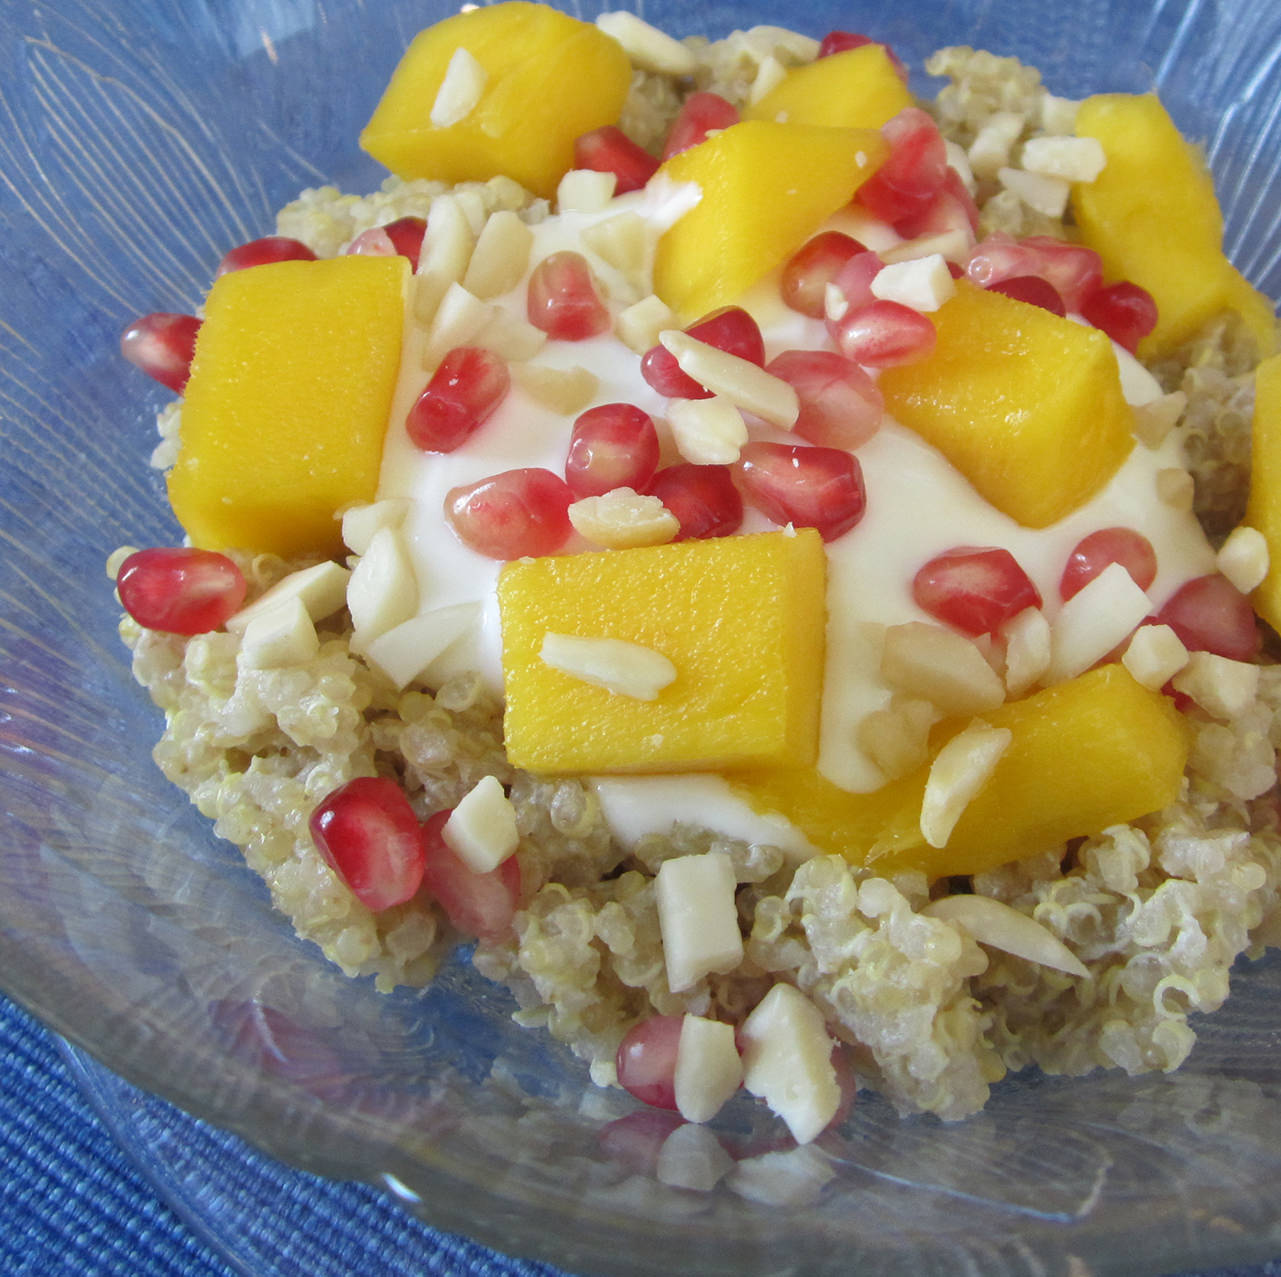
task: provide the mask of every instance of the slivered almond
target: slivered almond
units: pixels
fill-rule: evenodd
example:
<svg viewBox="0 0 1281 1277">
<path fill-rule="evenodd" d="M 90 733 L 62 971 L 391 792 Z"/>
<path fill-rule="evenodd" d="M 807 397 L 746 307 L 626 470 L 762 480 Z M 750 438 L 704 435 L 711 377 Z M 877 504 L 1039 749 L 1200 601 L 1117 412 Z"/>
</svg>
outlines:
<svg viewBox="0 0 1281 1277">
<path fill-rule="evenodd" d="M 909 622 L 886 628 L 880 663 L 881 674 L 892 686 L 930 702 L 946 715 L 972 715 L 990 711 L 1004 702 L 1005 694 L 1002 682 L 974 643 L 952 630 L 927 622 Z"/>
<path fill-rule="evenodd" d="M 1161 445 L 1186 408 L 1187 402 L 1186 394 L 1181 391 L 1175 391 L 1133 408 L 1134 434 L 1147 448 L 1154 449 Z"/>
<path fill-rule="evenodd" d="M 496 777 L 487 774 L 457 804 L 441 829 L 442 840 L 475 873 L 487 873 L 497 868 L 515 852 L 519 844 L 515 810 Z"/>
<path fill-rule="evenodd" d="M 514 288 L 519 284 L 527 269 L 533 233 L 514 211 L 500 210 L 490 216 L 477 239 L 462 283 L 467 290 L 483 301 L 498 297 Z"/>
<path fill-rule="evenodd" d="M 1153 608 L 1150 599 L 1120 563 L 1111 563 L 1062 605 L 1052 624 L 1052 655 L 1046 682 L 1055 683 L 1073 678 L 1087 670 L 1128 638 Z"/>
<path fill-rule="evenodd" d="M 635 14 L 626 10 L 599 14 L 595 21 L 598 28 L 618 41 L 634 66 L 646 71 L 671 76 L 691 76 L 697 68 L 697 60 L 692 50 L 665 32 L 645 22 Z"/>
<path fill-rule="evenodd" d="M 1089 977 L 1089 970 L 1053 933 L 1029 916 L 994 898 L 975 894 L 959 894 L 938 898 L 921 909 L 923 915 L 937 918 L 962 928 L 977 942 L 1078 977 Z"/>
<path fill-rule="evenodd" d="M 1010 112 L 997 112 L 991 115 L 975 137 L 967 152 L 967 156 L 973 175 L 982 178 L 995 178 L 999 169 L 1008 164 L 1014 144 L 1021 133 L 1025 122 L 1024 116 Z"/>
<path fill-rule="evenodd" d="M 568 516 L 573 527 L 588 541 L 607 549 L 620 549 L 669 543 L 679 532 L 679 522 L 656 495 L 639 494 L 629 487 L 619 487 L 601 495 L 583 498 L 568 506 Z"/>
<path fill-rule="evenodd" d="M 732 464 L 738 460 L 741 449 L 748 439 L 747 426 L 738 408 L 728 399 L 718 395 L 705 399 L 674 399 L 668 405 L 667 418 L 677 450 L 685 461 L 698 465 Z"/>
<path fill-rule="evenodd" d="M 995 766 L 1012 741 L 1012 733 L 1006 728 L 995 728 L 981 720 L 975 720 L 941 748 L 930 768 L 924 794 L 920 818 L 921 832 L 930 846 L 938 848 L 945 846 L 961 814 L 991 776 Z"/>
<path fill-rule="evenodd" d="M 402 498 L 387 498 L 380 501 L 355 505 L 342 512 L 342 541 L 353 554 L 364 555 L 374 534 L 383 526 L 401 527 L 409 509 L 409 500 Z"/>
<path fill-rule="evenodd" d="M 1252 663 L 1234 660 L 1204 651 L 1190 653 L 1186 666 L 1173 679 L 1174 688 L 1191 697 L 1210 717 L 1226 721 L 1239 717 L 1253 704 L 1257 696 L 1260 676 L 1260 667 Z"/>
<path fill-rule="evenodd" d="M 547 339 L 547 334 L 517 316 L 495 305 L 491 315 L 479 332 L 472 338 L 472 343 L 491 351 L 510 363 L 519 363 L 530 359 L 542 349 Z"/>
<path fill-rule="evenodd" d="M 326 619 L 345 605 L 347 588 L 352 573 L 336 562 L 326 561 L 294 572 L 283 578 L 251 603 L 228 619 L 225 628 L 232 633 L 242 633 L 256 617 L 297 599 L 301 602 L 310 620 L 314 622 Z"/>
<path fill-rule="evenodd" d="M 1159 690 L 1187 664 L 1189 653 L 1173 629 L 1166 624 L 1140 626 L 1135 632 L 1122 657 L 1122 663 L 1138 682 L 1151 690 Z"/>
<path fill-rule="evenodd" d="M 480 101 L 488 77 L 484 67 L 466 48 L 460 46 L 454 50 L 430 112 L 430 123 L 437 128 L 448 128 L 466 118 Z"/>
<path fill-rule="evenodd" d="M 797 420 L 800 405 L 796 391 L 791 385 L 750 362 L 701 341 L 680 330 L 667 330 L 659 333 L 659 341 L 676 359 L 680 369 L 714 394 L 722 395 L 740 409 L 782 429 L 791 429 Z"/>
<path fill-rule="evenodd" d="M 962 230 L 957 229 L 929 235 L 906 241 L 880 252 L 881 259 L 887 265 L 918 259 L 933 254 L 938 254 L 948 261 L 964 263 L 973 248 L 973 237 Z"/>
<path fill-rule="evenodd" d="M 539 656 L 545 664 L 581 680 L 634 699 L 651 701 L 676 678 L 677 669 L 668 658 L 648 647 L 614 638 L 576 636 L 549 632 L 544 637 Z"/>
<path fill-rule="evenodd" d="M 1015 698 L 1027 691 L 1045 675 L 1050 663 L 1052 652 L 1052 634 L 1049 622 L 1042 609 L 1029 607 L 1009 621 L 1005 628 L 1005 656 L 1004 679 L 1008 697 Z"/>
<path fill-rule="evenodd" d="M 884 266 L 871 281 L 870 292 L 878 299 L 896 302 L 922 312 L 936 311 L 955 294 L 956 287 L 942 253 L 932 253 L 922 257 L 917 257 Z"/>
<path fill-rule="evenodd" d="M 766 55 L 759 63 L 749 91 L 749 101 L 753 106 L 780 84 L 786 76 L 788 68 L 772 53 Z"/>
<path fill-rule="evenodd" d="M 671 327 L 676 319 L 674 312 L 656 295 L 650 294 L 619 312 L 616 317 L 614 327 L 616 336 L 635 354 L 642 355 L 658 342 L 660 332 Z"/>
<path fill-rule="evenodd" d="M 260 669 L 278 668 L 305 663 L 315 656 L 319 645 L 314 625 L 301 596 L 294 595 L 263 610 L 255 612 L 244 628 L 237 660 L 239 668 Z"/>
<path fill-rule="evenodd" d="M 478 622 L 480 615 L 480 603 L 463 603 L 443 607 L 411 617 L 369 641 L 362 652 L 367 663 L 379 669 L 399 690 L 428 673 L 432 663 Z"/>
<path fill-rule="evenodd" d="M 493 307 L 474 296 L 458 282 L 450 284 L 444 293 L 431 324 L 423 347 L 421 363 L 425 370 L 434 370 L 449 351 L 457 347 L 469 344 L 483 329 L 493 313 Z"/>
<path fill-rule="evenodd" d="M 445 194 L 436 197 L 431 204 L 414 287 L 414 317 L 421 324 L 430 324 L 448 287 L 464 277 L 476 237 L 457 195 Z"/>
<path fill-rule="evenodd" d="M 616 174 L 587 169 L 571 169 L 562 178 L 557 188 L 556 201 L 559 212 L 595 213 L 603 210 L 614 196 L 617 180 Z"/>
<path fill-rule="evenodd" d="M 1156 475 L 1156 488 L 1158 500 L 1176 510 L 1186 512 L 1193 508 L 1195 489 L 1193 477 L 1188 470 L 1182 467 L 1168 467 L 1158 471 Z"/>
<path fill-rule="evenodd" d="M 1064 180 L 1014 168 L 1002 167 L 997 172 L 998 181 L 1007 190 L 1011 192 L 1023 203 L 1034 210 L 1052 218 L 1062 218 L 1070 193 L 1070 184 Z"/>
<path fill-rule="evenodd" d="M 1024 144 L 1020 160 L 1021 165 L 1027 172 L 1072 182 L 1094 182 L 1106 165 L 1106 156 L 1102 145 L 1095 137 L 1041 136 L 1030 139 Z"/>
<path fill-rule="evenodd" d="M 925 762 L 928 757 L 928 731 L 939 716 L 935 707 L 928 701 L 905 696 L 894 696 L 887 705 L 871 712 L 862 719 L 857 728 L 857 743 L 888 779 L 896 779 Z"/>
<path fill-rule="evenodd" d="M 1267 541 L 1260 531 L 1247 525 L 1240 525 L 1230 534 L 1216 556 L 1216 567 L 1242 593 L 1249 594 L 1261 584 L 1267 575 L 1270 567 L 1270 556 Z"/>
<path fill-rule="evenodd" d="M 643 219 L 634 212 L 623 212 L 584 229 L 582 236 L 583 244 L 604 262 L 630 278 L 637 278 L 646 270 L 651 241 L 651 234 Z"/>
<path fill-rule="evenodd" d="M 595 374 L 580 366 L 563 369 L 540 366 L 526 363 L 510 369 L 513 378 L 531 397 L 544 406 L 566 415 L 575 414 L 587 406 L 595 395 L 600 382 Z"/>
</svg>

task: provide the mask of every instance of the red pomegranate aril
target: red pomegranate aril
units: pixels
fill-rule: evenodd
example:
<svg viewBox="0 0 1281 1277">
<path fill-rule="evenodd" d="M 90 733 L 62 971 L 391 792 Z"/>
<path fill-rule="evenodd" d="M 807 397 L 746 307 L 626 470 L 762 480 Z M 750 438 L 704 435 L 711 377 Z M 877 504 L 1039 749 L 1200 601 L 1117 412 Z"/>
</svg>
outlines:
<svg viewBox="0 0 1281 1277">
<path fill-rule="evenodd" d="M 1157 567 L 1156 552 L 1147 537 L 1132 528 L 1118 526 L 1101 529 L 1084 537 L 1070 553 L 1060 581 L 1059 590 L 1061 598 L 1066 601 L 1113 563 L 1120 563 L 1140 588 L 1147 591 L 1155 579 Z"/>
<path fill-rule="evenodd" d="M 821 41 L 817 57 L 822 58 L 874 43 L 881 43 L 891 64 L 905 85 L 908 83 L 909 75 L 907 68 L 891 47 L 861 34 L 842 31 L 830 31 Z"/>
<path fill-rule="evenodd" d="M 930 354 L 936 343 L 936 330 L 928 317 L 898 302 L 878 300 L 872 304 L 850 310 L 840 320 L 828 322 L 829 331 L 842 354 L 860 365 L 881 368 L 914 362 Z"/>
<path fill-rule="evenodd" d="M 825 315 L 826 288 L 851 258 L 866 251 L 858 241 L 838 231 L 825 231 L 815 236 L 802 246 L 784 265 L 780 281 L 780 293 L 785 304 L 790 308 L 810 317 L 820 319 Z"/>
<path fill-rule="evenodd" d="M 1085 319 L 1131 353 L 1136 353 L 1140 341 L 1155 328 L 1158 317 L 1157 305 L 1149 292 L 1139 286 L 1126 280 L 1115 284 L 1099 288 L 1085 300 L 1079 311 Z"/>
<path fill-rule="evenodd" d="M 237 246 L 224 255 L 215 274 L 215 279 L 227 273 L 260 265 L 292 260 L 316 260 L 316 254 L 304 243 L 294 238 L 279 236 L 266 236 Z"/>
<path fill-rule="evenodd" d="M 385 228 L 380 226 L 367 229 L 359 234 L 350 242 L 345 250 L 345 255 L 358 255 L 378 257 L 393 257 L 399 255 L 395 244 Z"/>
<path fill-rule="evenodd" d="M 731 535 L 741 527 L 743 515 L 742 498 L 733 480 L 730 468 L 724 465 L 703 465 L 681 462 L 658 471 L 649 486 L 649 493 L 658 497 L 666 508 L 677 518 L 680 530 L 674 540 L 699 539 Z"/>
<path fill-rule="evenodd" d="M 457 347 L 446 354 L 425 388 L 407 414 L 406 431 L 414 445 L 427 452 L 448 453 L 460 446 L 490 417 L 510 390 L 510 374 L 503 360 L 488 350 L 476 347 Z"/>
<path fill-rule="evenodd" d="M 550 254 L 535 266 L 528 283 L 527 298 L 527 317 L 530 323 L 554 339 L 570 341 L 584 340 L 608 331 L 611 324 L 610 314 L 599 295 L 586 259 L 579 253 L 567 250 Z"/>
<path fill-rule="evenodd" d="M 1206 651 L 1235 660 L 1249 661 L 1258 653 L 1262 640 L 1249 598 L 1217 572 L 1185 582 L 1157 613 L 1157 621 L 1169 625 L 1190 651 Z"/>
<path fill-rule="evenodd" d="M 656 473 L 660 456 L 660 446 L 656 429 L 650 416 L 638 407 L 627 403 L 609 403 L 589 409 L 577 418 L 572 431 L 565 468 L 565 480 L 576 497 L 600 495 L 618 487 L 628 487 L 642 492 Z"/>
<path fill-rule="evenodd" d="M 187 383 L 201 321 L 192 315 L 159 312 L 141 316 L 122 332 L 120 343 L 121 354 L 129 362 L 174 392 L 181 395 Z"/>
<path fill-rule="evenodd" d="M 312 813 L 309 824 L 313 840 L 325 860 L 360 901 L 375 912 L 406 902 L 416 894 L 423 879 L 425 858 L 419 822 L 405 794 L 394 780 L 383 777 L 353 779 L 330 793 Z"/>
<path fill-rule="evenodd" d="M 871 289 L 872 282 L 884 267 L 884 263 L 878 253 L 870 250 L 862 250 L 849 258 L 837 271 L 832 280 L 832 285 L 844 301 L 847 313 L 871 304 L 877 300 Z"/>
<path fill-rule="evenodd" d="M 813 350 L 783 351 L 767 365 L 767 371 L 787 382 L 796 390 L 800 403 L 800 412 L 792 432 L 810 443 L 853 450 L 865 442 L 878 430 L 884 411 L 883 398 L 874 380 L 855 363 L 834 352 Z"/>
<path fill-rule="evenodd" d="M 123 607 L 136 622 L 147 629 L 185 635 L 201 634 L 219 629 L 241 608 L 246 592 L 246 582 L 238 566 L 225 555 L 208 550 L 185 547 L 160 547 L 139 550 L 128 556 L 119 568 L 115 584 Z"/>
<path fill-rule="evenodd" d="M 422 217 L 406 216 L 385 225 L 382 229 L 390 240 L 396 253 L 408 259 L 412 270 L 417 271 L 423 241 L 426 231 L 426 221 Z"/>
<path fill-rule="evenodd" d="M 1042 256 L 1034 249 L 1022 245 L 1003 232 L 994 232 L 974 247 L 966 262 L 966 274 L 970 281 L 982 288 L 991 288 L 994 284 L 1010 278 L 1024 276 L 1037 276 L 1041 274 Z"/>
<path fill-rule="evenodd" d="M 933 119 L 919 107 L 908 107 L 901 111 L 883 126 L 881 131 L 890 147 L 890 153 L 883 165 L 858 190 L 854 201 L 882 220 L 893 224 L 903 219 L 923 212 L 940 190 L 949 171 L 944 141 Z"/>
<path fill-rule="evenodd" d="M 861 467 L 855 457 L 844 449 L 754 441 L 743 447 L 737 464 L 746 499 L 776 524 L 816 528 L 827 542 L 856 526 L 866 510 L 866 494 Z"/>
<path fill-rule="evenodd" d="M 765 359 L 764 341 L 758 323 L 745 309 L 729 305 L 709 313 L 685 329 L 686 333 L 707 344 L 762 367 Z M 708 398 L 711 393 L 681 370 L 674 356 L 660 344 L 655 344 L 641 359 L 641 373 L 648 385 L 658 393 L 670 398 Z"/>
<path fill-rule="evenodd" d="M 1021 246 L 1035 252 L 1040 256 L 1040 269 L 1036 272 L 1052 284 L 1059 293 L 1069 311 L 1079 313 L 1086 300 L 1098 290 L 1102 281 L 1102 261 L 1097 252 L 1083 245 L 1062 241 L 1049 236 L 1029 236 L 1020 241 Z"/>
<path fill-rule="evenodd" d="M 907 239 L 961 230 L 972 240 L 979 228 L 979 215 L 977 206 L 958 173 L 949 166 L 939 190 L 923 209 L 899 219 L 895 224 L 896 231 Z"/>
<path fill-rule="evenodd" d="M 923 611 L 969 635 L 994 634 L 1008 621 L 1029 607 L 1040 607 L 1042 600 L 1035 586 L 1010 552 L 1002 547 L 956 547 L 932 559 L 919 569 L 913 580 L 913 599 Z"/>
<path fill-rule="evenodd" d="M 423 887 L 442 908 L 453 926 L 466 935 L 490 944 L 502 940 L 510 931 L 514 916 L 522 901 L 522 876 L 517 856 L 510 856 L 490 872 L 478 873 L 468 867 L 446 844 L 441 832 L 452 811 L 448 809 L 431 815 L 422 828 L 421 841 L 424 853 Z"/>
<path fill-rule="evenodd" d="M 668 132 L 662 155 L 663 161 L 703 142 L 710 133 L 728 128 L 740 121 L 740 114 L 732 104 L 717 94 L 705 90 L 689 95 Z"/>
<path fill-rule="evenodd" d="M 1063 300 L 1053 286 L 1047 280 L 1035 275 L 1009 277 L 990 285 L 988 291 L 1001 294 L 1016 300 L 1045 309 L 1061 317 L 1066 316 L 1066 308 Z"/>
<path fill-rule="evenodd" d="M 615 194 L 619 195 L 643 188 L 658 168 L 659 160 L 651 155 L 614 125 L 607 125 L 579 136 L 574 142 L 574 168 L 615 174 L 616 178 Z"/>
<path fill-rule="evenodd" d="M 616 1070 L 619 1083 L 636 1099 L 655 1108 L 673 1110 L 677 1108 L 675 1093 L 675 1068 L 684 1017 L 655 1014 L 633 1025 L 621 1041 L 616 1056 Z"/>
<path fill-rule="evenodd" d="M 555 553 L 571 533 L 567 510 L 574 497 L 565 481 L 547 469 L 529 468 L 506 471 L 448 491 L 444 503 L 446 517 L 462 541 L 483 556 L 504 560 Z"/>
</svg>

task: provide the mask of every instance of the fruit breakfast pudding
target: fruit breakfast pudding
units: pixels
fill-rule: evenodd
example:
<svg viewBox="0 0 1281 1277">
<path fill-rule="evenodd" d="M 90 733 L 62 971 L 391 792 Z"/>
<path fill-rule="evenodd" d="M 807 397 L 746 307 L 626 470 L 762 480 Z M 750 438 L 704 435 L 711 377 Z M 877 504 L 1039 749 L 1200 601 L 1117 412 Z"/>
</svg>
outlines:
<svg viewBox="0 0 1281 1277">
<path fill-rule="evenodd" d="M 516 0 L 449 17 L 412 41 L 359 140 L 394 175 L 368 197 L 313 188 L 280 212 L 274 234 L 230 248 L 198 315 L 144 315 L 123 335 L 123 353 L 181 397 L 161 413 L 155 457 L 188 544 L 111 556 L 135 676 L 166 715 L 155 760 L 267 882 L 275 905 L 349 975 L 420 987 L 460 942 L 479 972 L 511 990 L 520 1022 L 546 1029 L 588 1063 L 593 1080 L 703 1123 L 740 1089 L 764 1100 L 802 1144 L 839 1119 L 857 1085 L 879 1090 L 902 1112 L 966 1117 L 1007 1073 L 1173 1070 L 1195 1043 L 1193 1015 L 1222 1005 L 1234 961 L 1281 940 L 1276 747 L 1280 743 L 1281 507 L 1281 366 L 1272 307 L 1223 256 L 1221 215 L 1203 160 L 1153 95 L 1059 99 L 1016 60 L 953 46 L 925 64 L 946 86 L 918 101 L 894 52 L 872 38 L 836 30 L 820 42 L 773 26 L 679 42 L 625 12 L 587 22 Z"/>
</svg>

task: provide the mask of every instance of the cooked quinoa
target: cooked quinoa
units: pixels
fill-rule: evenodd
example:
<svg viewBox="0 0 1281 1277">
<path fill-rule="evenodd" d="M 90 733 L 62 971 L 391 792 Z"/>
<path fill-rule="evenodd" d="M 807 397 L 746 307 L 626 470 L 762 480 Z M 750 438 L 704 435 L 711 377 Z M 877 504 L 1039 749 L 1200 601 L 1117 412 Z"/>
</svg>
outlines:
<svg viewBox="0 0 1281 1277">
<path fill-rule="evenodd" d="M 596 1082 L 614 1082 L 614 1055 L 625 1032 L 646 1015 L 693 1013 L 739 1022 L 780 978 L 806 992 L 853 1050 L 860 1079 L 904 1110 L 960 1119 L 982 1107 L 994 1082 L 1029 1065 L 1065 1075 L 1114 1066 L 1133 1073 L 1178 1067 L 1196 1039 L 1189 1015 L 1221 1006 L 1237 956 L 1258 953 L 1281 917 L 1281 839 L 1274 788 L 1281 731 L 1281 665 L 1261 668 L 1257 698 L 1240 714 L 1221 720 L 1189 707 L 1194 742 L 1181 798 L 1165 811 L 973 877 L 972 889 L 1027 913 L 1081 957 L 1090 977 L 1077 978 L 978 944 L 958 926 L 920 912 L 932 893 L 922 873 L 882 877 L 829 855 L 791 866 L 780 850 L 679 825 L 626 851 L 612 839 L 592 790 L 575 779 L 537 778 L 510 767 L 503 749 L 500 705 L 471 674 L 399 693 L 349 649 L 350 623 L 343 611 L 319 627 L 320 652 L 303 666 L 262 670 L 238 665 L 239 637 L 222 631 L 184 639 L 121 622 L 135 675 L 167 717 L 155 760 L 267 882 L 277 908 L 349 976 L 373 976 L 379 989 L 425 985 L 458 937 L 433 905 L 420 897 L 376 914 L 361 904 L 320 857 L 308 829 L 309 812 L 334 788 L 355 776 L 386 775 L 399 781 L 420 818 L 455 804 L 486 774 L 503 782 L 516 809 L 525 900 L 508 941 L 476 946 L 475 968 L 513 991 L 521 1023 L 544 1027 L 588 1062 Z M 1181 420 L 1199 512 L 1215 542 L 1241 521 L 1248 472 L 1252 358 L 1241 331 L 1222 322 L 1154 369 L 1166 390 L 1187 397 Z M 736 876 L 746 959 L 731 975 L 707 977 L 679 995 L 668 990 L 653 883 L 660 865 L 672 857 L 711 850 L 728 853 Z M 1010 59 L 956 47 L 935 54 L 926 69 L 950 79 L 932 108 L 947 138 L 968 148 L 999 115 L 1013 134 L 1012 152 L 1037 133 L 1070 131 L 1073 105 L 1046 92 L 1036 71 Z M 691 85 L 746 103 L 766 77 L 815 56 L 816 42 L 772 27 L 713 42 L 690 39 L 701 68 L 689 83 L 637 71 L 622 122 L 634 139 L 655 150 Z M 357 198 L 328 187 L 307 191 L 279 214 L 277 231 L 332 257 L 362 231 L 410 213 L 425 216 L 443 184 L 389 179 L 377 193 Z M 974 174 L 984 230 L 1067 236 L 1071 229 L 1027 207 L 989 173 Z M 548 208 L 506 178 L 454 188 L 479 223 L 497 208 L 539 220 Z M 238 555 L 253 598 L 301 563 Z M 179 409 L 163 411 L 155 465 L 172 463 Z"/>
</svg>

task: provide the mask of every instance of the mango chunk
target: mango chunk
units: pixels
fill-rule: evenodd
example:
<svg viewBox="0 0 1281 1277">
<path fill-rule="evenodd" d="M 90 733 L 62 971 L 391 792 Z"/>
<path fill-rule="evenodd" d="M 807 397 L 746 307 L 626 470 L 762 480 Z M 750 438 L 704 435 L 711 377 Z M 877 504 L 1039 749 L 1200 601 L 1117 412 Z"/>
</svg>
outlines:
<svg viewBox="0 0 1281 1277">
<path fill-rule="evenodd" d="M 1253 413 L 1251 473 L 1250 490 L 1245 522 L 1262 533 L 1268 546 L 1269 568 L 1267 575 L 1252 597 L 1256 612 L 1275 630 L 1281 633 L 1281 355 L 1275 355 L 1260 364 L 1255 371 L 1255 400 Z"/>
<path fill-rule="evenodd" d="M 888 412 L 940 450 L 988 502 L 1024 526 L 1040 528 L 1056 522 L 1089 499 L 1107 483 L 1133 447 L 1133 415 L 1123 396 L 1115 353 L 1104 334 L 1028 304 L 960 283 L 956 295 L 935 314 L 938 342 L 929 358 L 884 371 L 880 383 Z"/>
<path fill-rule="evenodd" d="M 372 500 L 377 488 L 384 437 L 399 366 L 409 268 L 406 259 L 350 256 L 330 260 L 268 264 L 223 275 L 209 293 L 182 411 L 179 457 L 167 480 L 172 509 L 195 545 L 215 550 L 236 547 L 291 557 L 310 554 L 338 558 L 344 553 L 337 513 L 342 507 Z"/>
<path fill-rule="evenodd" d="M 745 118 L 831 127 L 878 129 L 904 108 L 915 105 L 914 99 L 894 67 L 883 45 L 870 44 L 819 59 L 789 71 L 780 83 L 744 111 Z"/>
<path fill-rule="evenodd" d="M 1166 354 L 1223 311 L 1236 311 L 1254 337 L 1262 356 L 1276 349 L 1276 326 L 1272 306 L 1230 265 L 1222 250 L 1223 221 L 1210 174 L 1199 150 L 1183 138 L 1156 95 L 1109 94 L 1086 98 L 1079 110 L 1075 129 L 1079 136 L 1096 138 L 1104 147 L 1107 166 L 1094 182 L 1074 185 L 1071 205 L 1084 242 L 1101 254 L 1107 280 L 1129 279 L 1149 291 L 1158 305 L 1158 326 L 1139 346 L 1140 357 L 1149 358 Z"/>
<path fill-rule="evenodd" d="M 538 195 L 551 199 L 562 175 L 573 166 L 573 143 L 579 135 L 617 121 L 631 82 L 631 65 L 620 44 L 597 28 L 544 5 L 510 0 L 456 14 L 419 33 L 407 48 L 359 142 L 363 149 L 401 178 L 431 178 L 453 183 L 507 174 Z M 477 100 L 456 122 L 433 125 L 431 116 L 451 61 L 457 49 L 464 49 L 477 62 L 484 77 Z"/>
<path fill-rule="evenodd" d="M 755 120 L 738 123 L 666 162 L 659 171 L 673 181 L 697 183 L 702 199 L 659 240 L 655 264 L 655 293 L 688 322 L 735 300 L 767 272 L 780 265 L 844 205 L 889 153 L 883 138 L 873 130 L 839 129 Z"/>
<path fill-rule="evenodd" d="M 515 766 L 542 773 L 614 773 L 803 766 L 815 760 L 824 642 L 826 561 L 820 537 L 812 529 L 794 533 L 766 533 L 511 562 L 501 572 L 498 593 L 502 624 L 506 708 L 504 728 L 508 757 Z M 548 632 L 622 640 L 653 650 L 673 662 L 677 677 L 651 700 L 634 699 L 555 669 L 540 659 L 541 644 Z"/>
<path fill-rule="evenodd" d="M 1169 699 L 1143 687 L 1120 664 L 1109 664 L 982 716 L 992 727 L 1009 729 L 1013 738 L 986 783 L 964 810 L 944 848 L 929 847 L 918 828 L 929 764 L 871 794 L 853 794 L 839 789 L 813 770 L 745 773 L 733 778 L 736 789 L 759 810 L 779 812 L 795 823 L 818 848 L 881 871 L 922 870 L 931 878 L 980 872 L 1164 808 L 1178 796 L 1189 749 L 1187 726 Z M 952 723 L 932 743 L 936 751 L 964 724 Z"/>
</svg>

